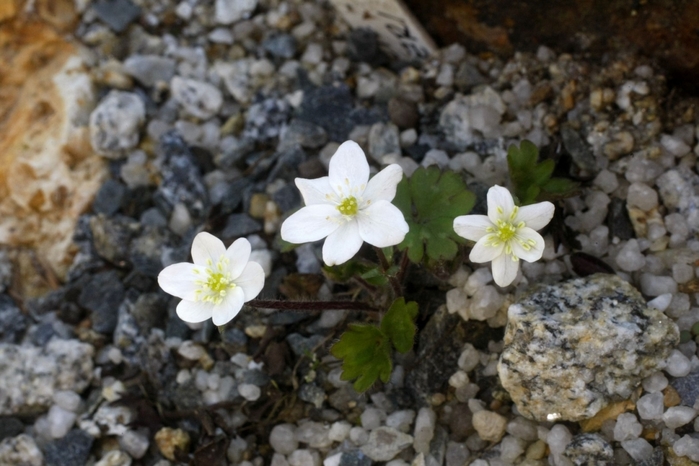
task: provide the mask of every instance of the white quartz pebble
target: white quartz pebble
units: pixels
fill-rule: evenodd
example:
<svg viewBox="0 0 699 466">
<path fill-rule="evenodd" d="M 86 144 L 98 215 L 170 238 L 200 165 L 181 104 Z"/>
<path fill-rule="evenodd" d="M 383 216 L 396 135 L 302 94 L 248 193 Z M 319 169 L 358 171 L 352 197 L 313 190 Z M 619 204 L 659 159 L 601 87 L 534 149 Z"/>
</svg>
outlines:
<svg viewBox="0 0 699 466">
<path fill-rule="evenodd" d="M 662 418 L 665 425 L 671 429 L 674 429 L 689 423 L 696 417 L 697 413 L 693 408 L 685 406 L 674 406 L 676 407 L 671 407 L 663 414 Z"/>
</svg>

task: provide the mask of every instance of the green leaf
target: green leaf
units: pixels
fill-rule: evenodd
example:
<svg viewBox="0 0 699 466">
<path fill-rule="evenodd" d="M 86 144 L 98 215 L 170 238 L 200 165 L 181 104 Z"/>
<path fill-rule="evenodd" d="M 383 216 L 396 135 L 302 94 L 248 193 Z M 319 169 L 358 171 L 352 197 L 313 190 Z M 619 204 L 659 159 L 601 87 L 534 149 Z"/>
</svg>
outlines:
<svg viewBox="0 0 699 466">
<path fill-rule="evenodd" d="M 418 313 L 418 306 L 416 302 L 410 302 L 406 303 L 404 298 L 402 297 L 395 300 L 384 317 L 381 322 L 381 330 L 388 336 L 396 350 L 402 353 L 408 352 L 413 346 L 416 331 L 416 327 L 414 323 Z"/>
<path fill-rule="evenodd" d="M 341 380 L 351 380 L 356 379 L 353 385 L 356 391 L 360 393 L 367 390 L 378 378 L 387 383 L 392 369 L 390 339 L 383 331 L 374 325 L 358 324 L 351 324 L 338 342 L 333 345 L 330 351 L 332 355 L 343 361 Z"/>
<path fill-rule="evenodd" d="M 542 189 L 547 192 L 555 194 L 567 194 L 574 191 L 578 189 L 578 183 L 577 183 L 565 178 L 552 178 L 546 183 L 542 186 Z"/>
<path fill-rule="evenodd" d="M 387 277 L 384 275 L 378 267 L 374 267 L 358 275 L 367 282 L 373 285 L 380 286 L 385 285 L 388 281 Z"/>
<path fill-rule="evenodd" d="M 401 210 L 409 226 L 409 231 L 402 243 L 397 246 L 399 250 L 408 250 L 408 258 L 415 264 L 424 260 L 426 251 L 428 259 L 436 261 L 453 259 L 458 251 L 457 243 L 460 239 L 453 230 L 453 221 L 455 217 L 469 213 L 475 203 L 475 195 L 467 190 L 466 186 L 459 174 L 452 172 L 441 172 L 435 165 L 426 168 L 422 167 L 416 170 L 410 179 L 405 178 L 399 183 L 393 203 Z"/>
<path fill-rule="evenodd" d="M 550 178 L 552 174 L 555 167 L 555 161 L 549 159 L 542 162 L 532 169 L 531 172 L 533 178 L 532 183 L 538 186 L 543 186 Z"/>
<path fill-rule="evenodd" d="M 537 164 L 538 150 L 534 144 L 524 139 L 518 147 L 514 145 L 509 147 L 507 156 L 509 172 L 513 187 L 513 194 L 518 200 L 520 205 L 527 205 L 539 201 L 560 199 L 574 195 L 577 191 L 578 184 L 566 178 L 551 178 L 555 167 L 555 162 L 549 159 Z"/>
</svg>

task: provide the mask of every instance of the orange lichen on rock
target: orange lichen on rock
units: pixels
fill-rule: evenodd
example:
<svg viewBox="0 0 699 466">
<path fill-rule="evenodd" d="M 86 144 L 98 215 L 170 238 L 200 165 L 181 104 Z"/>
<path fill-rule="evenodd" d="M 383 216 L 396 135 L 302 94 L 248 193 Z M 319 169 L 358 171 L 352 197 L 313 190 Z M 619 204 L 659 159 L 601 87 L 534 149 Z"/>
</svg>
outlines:
<svg viewBox="0 0 699 466">
<path fill-rule="evenodd" d="M 11 1 L 0 8 L 0 87 L 0 244 L 31 249 L 59 278 L 64 276 L 72 259 L 72 236 L 77 218 L 87 208 L 106 175 L 105 162 L 91 150 L 87 126 L 90 113 L 94 106 L 94 88 L 83 60 L 79 46 L 62 38 L 56 27 L 69 25 L 72 16 L 62 1 L 54 22 L 45 22 L 50 11 L 27 12 L 23 9 L 7 7 L 20 3 Z M 35 295 L 29 290 L 22 290 L 22 294 Z"/>
</svg>

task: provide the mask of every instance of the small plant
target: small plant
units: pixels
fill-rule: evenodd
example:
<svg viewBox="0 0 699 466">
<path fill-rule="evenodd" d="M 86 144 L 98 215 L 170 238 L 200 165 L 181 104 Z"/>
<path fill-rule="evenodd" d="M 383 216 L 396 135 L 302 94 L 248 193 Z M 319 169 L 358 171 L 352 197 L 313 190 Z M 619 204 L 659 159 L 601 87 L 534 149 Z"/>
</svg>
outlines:
<svg viewBox="0 0 699 466">
<path fill-rule="evenodd" d="M 297 178 L 295 182 L 306 205 L 286 219 L 281 228 L 281 237 L 286 251 L 295 244 L 325 239 L 322 252 L 326 275 L 339 282 L 353 281 L 363 287 L 372 298 L 372 305 L 351 301 L 310 302 L 254 300 L 263 287 L 264 274 L 260 265 L 249 261 L 250 246 L 246 239 L 238 239 L 226 250 L 221 241 L 206 233 L 197 234 L 192 247 L 193 264 L 184 263 L 171 265 L 160 272 L 159 283 L 165 291 L 182 299 L 177 308 L 178 316 L 188 322 L 200 322 L 211 317 L 220 328 L 236 316 L 244 304 L 254 307 L 301 310 L 339 309 L 373 311 L 379 324 L 352 323 L 330 350 L 342 363 L 342 380 L 353 380 L 356 391 L 365 391 L 378 380 L 387 382 L 393 369 L 392 352 L 406 353 L 412 349 L 416 333 L 417 303 L 405 299 L 403 282 L 410 264 L 429 267 L 455 259 L 467 241 L 475 242 L 468 258 L 475 263 L 492 261 L 493 276 L 498 286 L 509 286 L 517 276 L 520 259 L 531 262 L 542 258 L 544 239 L 536 231 L 546 226 L 553 216 L 554 206 L 548 201 L 533 203 L 542 196 L 569 194 L 577 186 L 568 180 L 552 177 L 553 161 L 537 163 L 538 151 L 532 143 L 524 140 L 519 148 L 512 146 L 507 156 L 518 205 L 506 187 L 494 186 L 487 192 L 488 215 L 468 215 L 475 203 L 475 198 L 457 173 L 440 171 L 437 167 L 418 168 L 408 180 L 399 165 L 391 164 L 370 179 L 369 165 L 361 147 L 348 140 L 340 146 L 330 161 L 328 176 L 313 180 Z M 355 257 L 365 242 L 374 246 L 375 258 Z"/>
<path fill-rule="evenodd" d="M 513 191 L 521 206 L 525 206 L 533 203 L 538 200 L 552 200 L 569 197 L 575 193 L 579 184 L 565 178 L 552 177 L 555 166 L 554 160 L 548 159 L 538 163 L 539 151 L 534 144 L 527 140 L 523 140 L 519 147 L 511 145 L 508 150 L 507 158 L 510 177 L 513 185 Z"/>
</svg>

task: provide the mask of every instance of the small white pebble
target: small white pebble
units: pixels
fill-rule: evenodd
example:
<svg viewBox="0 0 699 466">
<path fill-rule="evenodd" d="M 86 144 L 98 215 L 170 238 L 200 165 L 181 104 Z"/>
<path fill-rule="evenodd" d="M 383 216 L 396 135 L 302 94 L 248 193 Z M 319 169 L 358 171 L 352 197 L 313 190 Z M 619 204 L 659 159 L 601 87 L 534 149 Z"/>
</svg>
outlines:
<svg viewBox="0 0 699 466">
<path fill-rule="evenodd" d="M 238 387 L 238 391 L 240 395 L 244 398 L 249 401 L 254 401 L 258 399 L 261 395 L 261 390 L 258 386 L 250 384 L 240 384 Z"/>
<path fill-rule="evenodd" d="M 667 360 L 667 366 L 665 370 L 668 374 L 674 377 L 684 377 L 690 373 L 691 369 L 691 365 L 689 360 L 684 354 L 675 348 L 670 355 Z"/>
<path fill-rule="evenodd" d="M 694 409 L 686 406 L 677 406 L 673 407 L 670 407 L 663 415 L 662 419 L 666 426 L 671 429 L 675 429 L 679 427 L 687 424 L 693 420 L 696 417 L 697 413 Z"/>
<path fill-rule="evenodd" d="M 665 389 L 668 385 L 668 380 L 662 372 L 657 372 L 645 378 L 642 383 L 643 389 L 648 393 L 655 393 L 660 392 Z"/>
</svg>

